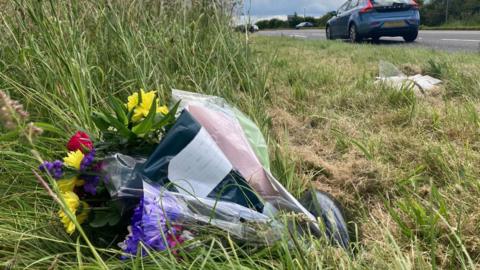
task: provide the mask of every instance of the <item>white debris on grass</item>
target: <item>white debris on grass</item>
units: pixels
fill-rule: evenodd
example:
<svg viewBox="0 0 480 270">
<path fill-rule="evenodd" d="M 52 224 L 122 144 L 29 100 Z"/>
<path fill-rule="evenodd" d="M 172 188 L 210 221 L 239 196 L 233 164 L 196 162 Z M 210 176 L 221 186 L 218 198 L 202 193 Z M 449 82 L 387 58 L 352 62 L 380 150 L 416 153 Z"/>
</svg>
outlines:
<svg viewBox="0 0 480 270">
<path fill-rule="evenodd" d="M 392 64 L 384 61 L 380 61 L 379 66 L 379 75 L 375 83 L 384 85 L 395 89 L 402 90 L 411 90 L 418 96 L 428 95 L 431 91 L 436 89 L 442 82 L 442 81 L 431 76 L 418 74 L 413 76 L 407 76 Z"/>
</svg>

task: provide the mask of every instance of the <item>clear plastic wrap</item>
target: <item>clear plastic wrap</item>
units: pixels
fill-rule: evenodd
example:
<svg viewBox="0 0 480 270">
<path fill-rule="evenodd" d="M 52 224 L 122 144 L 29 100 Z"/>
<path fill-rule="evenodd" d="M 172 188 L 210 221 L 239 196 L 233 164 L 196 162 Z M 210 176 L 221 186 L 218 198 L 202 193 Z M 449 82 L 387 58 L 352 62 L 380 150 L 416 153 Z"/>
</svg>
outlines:
<svg viewBox="0 0 480 270">
<path fill-rule="evenodd" d="M 231 106 L 222 98 L 218 97 L 174 89 L 172 92 L 172 97 L 174 102 L 180 102 L 179 110 L 184 109 L 190 105 L 199 105 L 225 114 L 233 121 L 237 122 L 242 128 L 245 136 L 261 164 L 266 170 L 270 171 L 270 165 L 268 151 L 268 146 L 262 133 L 255 123 L 242 112 L 236 108 Z"/>
<path fill-rule="evenodd" d="M 187 230 L 195 232 L 205 230 L 210 226 L 210 230 L 214 227 L 228 233 L 237 239 L 247 241 L 251 243 L 268 244 L 272 243 L 279 239 L 281 235 L 282 226 L 277 222 L 266 215 L 234 203 L 218 201 L 211 199 L 198 198 L 191 196 L 174 192 L 171 192 L 160 186 L 155 186 L 145 181 L 143 182 L 144 200 L 153 201 L 163 210 L 166 217 L 171 218 L 167 221 L 174 225 L 181 225 Z"/>
<path fill-rule="evenodd" d="M 267 215 L 235 203 L 208 198 L 202 198 L 170 191 L 165 187 L 152 182 L 140 173 L 140 169 L 145 159 L 137 159 L 118 153 L 105 158 L 104 173 L 108 180 L 106 186 L 113 199 L 122 200 L 135 198 L 143 204 L 142 221 L 144 225 L 150 219 L 154 218 L 164 223 L 163 227 L 169 226 L 180 225 L 188 231 L 197 232 L 208 230 L 215 228 L 228 233 L 238 240 L 248 241 L 253 244 L 269 244 L 278 240 L 281 235 L 282 225 L 271 216 L 278 211 L 268 203 L 271 215 Z M 128 208 L 134 208 L 136 205 L 129 205 Z"/>
<path fill-rule="evenodd" d="M 312 216 L 312 207 L 302 205 L 271 173 L 268 167 L 268 154 L 266 141 L 257 126 L 243 114 L 226 103 L 222 98 L 177 90 L 173 90 L 172 95 L 174 102 L 180 101 L 178 119 L 148 158 L 134 158 L 117 153 L 106 158 L 103 166 L 106 177 L 106 186 L 112 198 L 129 203 L 141 201 L 138 205 L 125 205 L 131 209 L 136 207 L 132 222 L 132 232 L 122 245 L 123 249 L 135 255 L 137 245 L 130 243 L 132 239 L 139 240 L 158 250 L 166 247 L 159 237 L 158 231 L 177 237 L 179 229 L 170 230 L 167 225 L 181 226 L 186 231 L 210 233 L 214 228 L 252 244 L 271 244 L 280 238 L 284 229 L 296 229 L 302 232 L 306 230 L 317 235 L 324 235 L 316 218 L 322 219 L 327 226 L 327 233 L 345 248 L 348 244 L 348 234 L 344 220 L 338 206 L 330 202 L 328 197 L 321 197 L 320 209 Z M 282 213 L 294 213 L 302 218 L 298 219 L 300 226 L 291 226 L 290 222 L 285 223 L 280 217 Z M 152 236 L 144 239 L 135 236 L 135 228 L 143 237 Z M 154 221 L 166 223 L 159 227 Z M 156 231 L 157 235 L 145 231 Z"/>
<path fill-rule="evenodd" d="M 103 161 L 103 165 L 102 167 L 105 181 L 105 185 L 110 195 L 113 199 L 130 198 L 140 198 L 143 194 L 143 188 L 142 183 L 146 178 L 136 171 L 137 167 L 145 162 L 145 159 L 141 158 L 136 158 L 118 153 L 117 153 L 107 157 Z"/>
</svg>

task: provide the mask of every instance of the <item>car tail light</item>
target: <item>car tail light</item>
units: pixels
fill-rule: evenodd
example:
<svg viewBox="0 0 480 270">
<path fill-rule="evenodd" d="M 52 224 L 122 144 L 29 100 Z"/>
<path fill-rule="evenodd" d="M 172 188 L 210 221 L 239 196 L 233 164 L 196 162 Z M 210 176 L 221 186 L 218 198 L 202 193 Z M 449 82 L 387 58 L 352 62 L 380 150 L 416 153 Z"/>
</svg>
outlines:
<svg viewBox="0 0 480 270">
<path fill-rule="evenodd" d="M 411 0 L 411 5 L 413 9 L 419 9 L 419 5 L 418 4 L 415 0 Z"/>
<path fill-rule="evenodd" d="M 361 12 L 359 13 L 366 13 L 371 11 L 375 8 L 374 7 L 371 1 L 371 0 L 367 0 L 367 5 L 359 11 Z"/>
</svg>

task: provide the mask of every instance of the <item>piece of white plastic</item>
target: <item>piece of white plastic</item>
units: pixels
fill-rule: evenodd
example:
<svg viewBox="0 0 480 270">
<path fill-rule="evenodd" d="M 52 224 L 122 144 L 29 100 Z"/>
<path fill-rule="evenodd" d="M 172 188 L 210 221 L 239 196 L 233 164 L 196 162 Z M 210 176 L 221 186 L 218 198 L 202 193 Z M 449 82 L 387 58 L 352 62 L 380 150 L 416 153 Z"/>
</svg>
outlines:
<svg viewBox="0 0 480 270">
<path fill-rule="evenodd" d="M 420 95 L 426 95 L 430 91 L 435 89 L 442 81 L 433 77 L 426 75 L 417 74 L 413 76 L 407 76 L 392 64 L 388 62 L 384 61 L 380 61 L 379 66 L 379 76 L 376 81 L 377 84 L 382 84 L 391 88 L 399 90 L 412 90 L 415 94 Z"/>
</svg>

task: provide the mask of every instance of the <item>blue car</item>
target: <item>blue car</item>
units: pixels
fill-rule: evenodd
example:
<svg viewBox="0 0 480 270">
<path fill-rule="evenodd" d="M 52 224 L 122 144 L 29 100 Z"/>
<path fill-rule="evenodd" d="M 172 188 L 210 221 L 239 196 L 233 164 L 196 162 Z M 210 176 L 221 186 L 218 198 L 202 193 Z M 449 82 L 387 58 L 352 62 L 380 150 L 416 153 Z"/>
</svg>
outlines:
<svg viewBox="0 0 480 270">
<path fill-rule="evenodd" d="M 297 27 L 294 28 L 299 29 L 300 29 L 308 27 L 314 27 L 314 24 L 310 22 L 303 22 L 301 23 L 295 26 Z"/>
<path fill-rule="evenodd" d="M 383 36 L 390 36 L 388 37 L 401 36 L 407 42 L 414 42 L 418 35 L 420 22 L 419 5 L 413 0 L 348 0 L 339 8 L 334 17 L 327 22 L 326 29 L 326 33 L 327 39 L 333 39 L 337 38 L 348 39 L 353 42 L 358 42 L 366 38 L 371 38 L 376 42 Z"/>
</svg>

